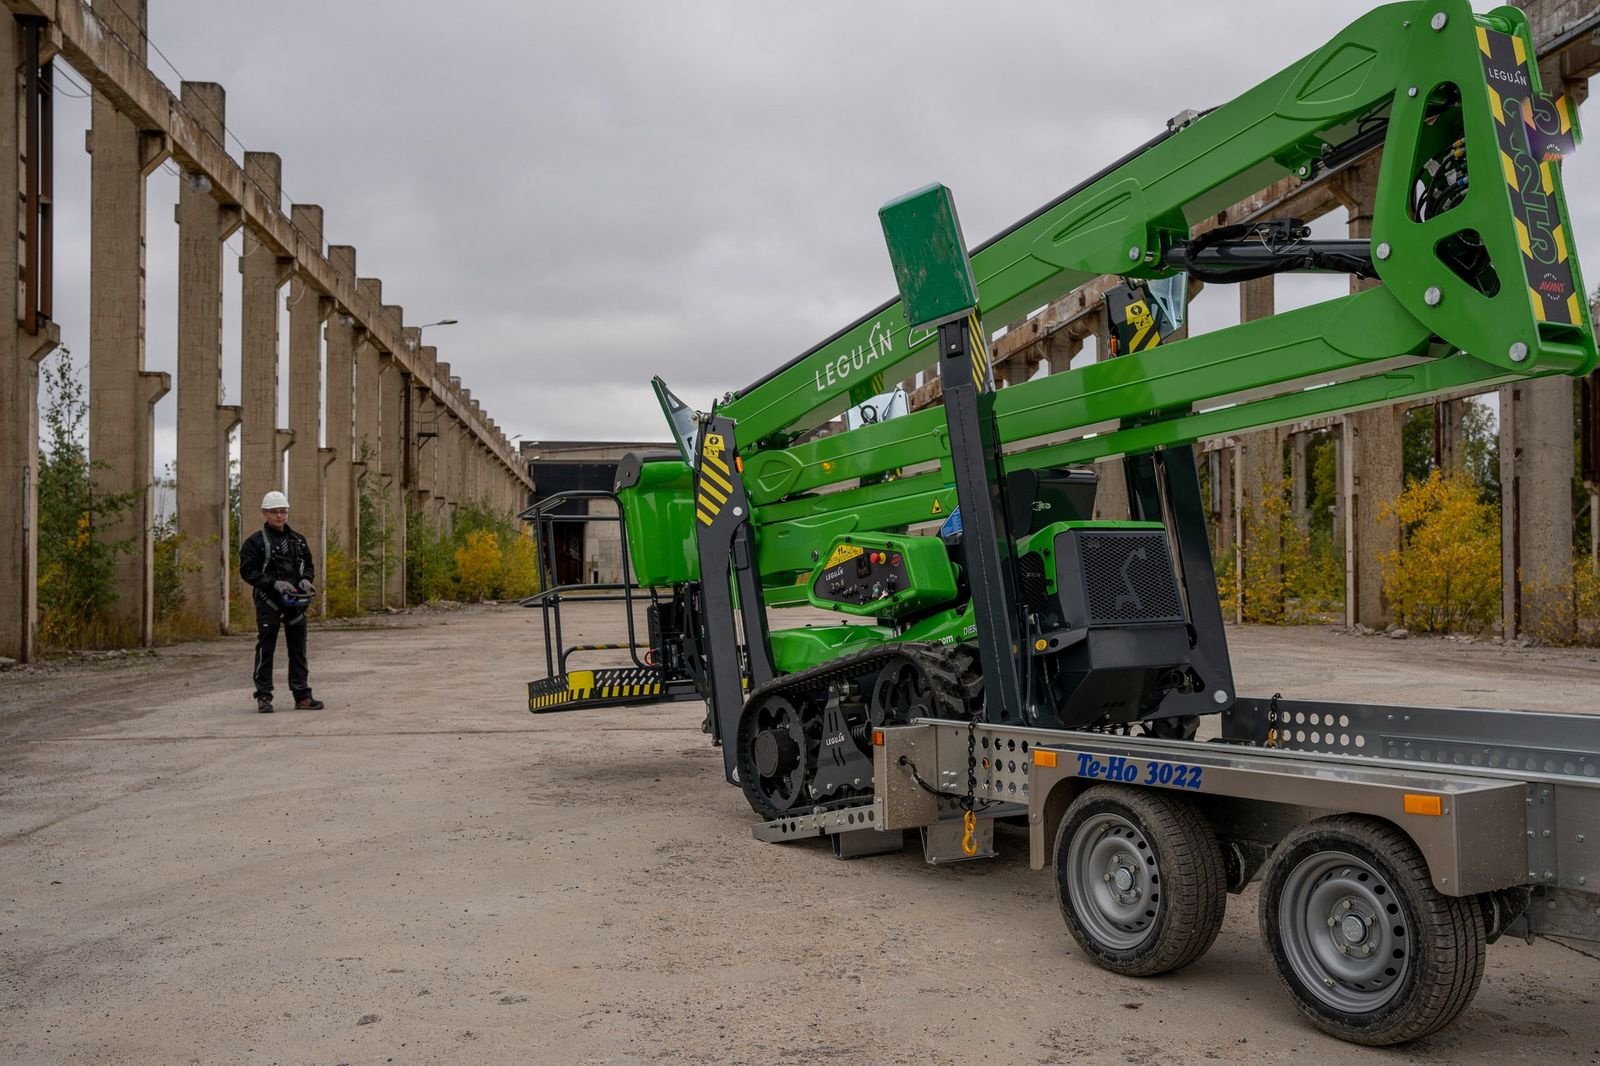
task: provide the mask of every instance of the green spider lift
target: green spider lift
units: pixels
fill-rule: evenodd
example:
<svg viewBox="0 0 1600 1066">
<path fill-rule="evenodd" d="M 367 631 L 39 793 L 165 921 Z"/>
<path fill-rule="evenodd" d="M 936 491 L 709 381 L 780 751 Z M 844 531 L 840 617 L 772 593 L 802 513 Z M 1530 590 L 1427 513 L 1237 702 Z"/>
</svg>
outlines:
<svg viewBox="0 0 1600 1066">
<path fill-rule="evenodd" d="M 1596 348 L 1562 191 L 1559 157 L 1577 137 L 1572 108 L 1542 95 L 1524 14 L 1511 6 L 1476 15 L 1464 0 L 1380 6 L 1305 57 L 1231 102 L 1174 118 L 1162 133 L 984 243 L 967 249 L 949 190 L 934 184 L 884 205 L 880 214 L 899 294 L 755 382 L 697 413 L 654 380 L 679 452 L 629 458 L 615 482 L 636 587 L 651 595 L 646 665 L 661 697 L 700 697 L 727 776 L 762 817 L 761 840 L 830 836 L 840 856 L 894 849 L 915 828 L 931 862 L 990 855 L 995 818 L 1025 818 L 1036 866 L 1054 865 L 1067 925 L 1090 959 L 1126 975 L 1161 973 L 1196 959 L 1217 935 L 1224 894 L 1263 874 L 1263 930 L 1285 983 L 1312 1022 L 1347 1040 L 1394 1044 L 1444 1026 L 1472 996 L 1436 986 L 1442 958 L 1389 943 L 1447 913 L 1455 924 L 1432 941 L 1481 960 L 1484 938 L 1550 928 L 1533 895 L 1600 881 L 1600 855 L 1567 863 L 1533 851 L 1542 793 L 1576 820 L 1600 822 L 1600 718 L 1337 705 L 1240 696 L 1233 682 L 1192 445 L 1197 440 L 1443 394 L 1595 369 Z M 1012 323 L 1097 277 L 1127 279 L 1112 308 L 1129 341 L 1114 358 L 996 390 L 984 323 Z M 1182 274 L 1218 285 L 1294 270 L 1336 271 L 1372 282 L 1349 295 L 1177 341 L 1149 289 Z M 1324 179 L 1381 147 L 1370 239 L 1313 240 L 1301 220 L 1263 217 L 1217 227 L 1218 213 L 1281 178 Z M 921 371 L 938 372 L 942 405 L 829 433 L 829 421 Z M 1093 463 L 1120 458 L 1131 521 L 1096 520 Z M 593 706 L 584 687 L 553 668 L 529 687 L 531 711 Z M 837 625 L 772 626 L 768 612 L 802 605 L 838 612 Z M 1454 777 L 1403 763 L 1420 751 L 1449 761 Z M 1207 715 L 1221 716 L 1215 743 L 1193 740 Z M 1366 920 L 1394 899 L 1408 921 Z"/>
</svg>

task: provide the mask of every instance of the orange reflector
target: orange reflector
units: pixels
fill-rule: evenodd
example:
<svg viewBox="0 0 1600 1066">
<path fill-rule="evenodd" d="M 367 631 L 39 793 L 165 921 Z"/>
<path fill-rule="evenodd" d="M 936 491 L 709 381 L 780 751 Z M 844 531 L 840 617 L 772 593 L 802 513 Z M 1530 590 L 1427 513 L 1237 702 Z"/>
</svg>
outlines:
<svg viewBox="0 0 1600 1066">
<path fill-rule="evenodd" d="M 874 746 L 883 746 L 885 742 L 885 733 L 881 730 L 874 730 L 872 734 L 872 742 Z"/>
<path fill-rule="evenodd" d="M 1049 751 L 1035 748 L 1033 752 L 1033 757 L 1035 765 L 1052 768 L 1057 766 L 1057 753 L 1053 751 Z"/>
<path fill-rule="evenodd" d="M 1437 795 L 1409 794 L 1404 794 L 1404 811 L 1409 814 L 1436 816 L 1442 815 L 1442 798 Z"/>
<path fill-rule="evenodd" d="M 742 457 L 735 456 L 735 465 L 738 472 L 742 474 L 743 470 L 743 466 Z"/>
</svg>

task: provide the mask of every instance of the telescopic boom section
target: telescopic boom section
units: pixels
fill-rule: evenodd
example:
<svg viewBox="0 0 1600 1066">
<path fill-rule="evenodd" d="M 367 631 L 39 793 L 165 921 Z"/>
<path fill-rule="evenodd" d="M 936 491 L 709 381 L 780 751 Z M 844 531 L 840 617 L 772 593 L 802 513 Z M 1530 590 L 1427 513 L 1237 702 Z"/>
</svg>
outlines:
<svg viewBox="0 0 1600 1066">
<path fill-rule="evenodd" d="M 1189 242 L 1192 227 L 1288 174 L 1312 175 L 1351 142 L 1371 142 L 1382 131 L 1384 150 L 1373 227 L 1376 272 L 1400 307 L 1439 342 L 1424 354 L 1467 349 L 1486 365 L 1518 376 L 1585 372 L 1594 364 L 1594 344 L 1575 264 L 1558 166 L 1537 158 L 1538 128 L 1518 118 L 1570 124 L 1570 112 L 1539 111 L 1539 84 L 1524 16 L 1510 7 L 1476 16 L 1464 0 L 1386 5 L 1360 18 L 1323 47 L 1243 95 L 1160 136 L 971 252 L 985 322 L 1011 323 L 1099 275 L 1155 278 L 1172 274 L 1168 252 Z M 899 301 L 891 300 L 721 406 L 749 446 L 773 446 L 839 412 L 865 377 L 901 380 L 935 364 L 931 332 L 909 335 Z M 1431 214 L 1415 190 L 1457 140 L 1465 142 L 1472 181 L 1462 197 Z M 1483 249 L 1499 284 L 1466 277 L 1453 248 L 1462 240 Z M 1543 308 L 1530 299 L 1528 286 L 1550 286 Z M 1103 412 L 1108 419 L 1150 412 L 1112 407 Z"/>
<path fill-rule="evenodd" d="M 1573 136 L 1571 110 L 1542 96 L 1525 17 L 1511 7 L 1476 16 L 1463 0 L 1385 6 L 1367 14 L 1315 52 L 1240 97 L 1198 117 L 1187 115 L 1165 133 L 970 253 L 984 322 L 1012 322 L 1099 275 L 1162 278 L 1190 259 L 1214 270 L 1231 259 L 1260 272 L 1276 254 L 1285 268 L 1345 269 L 1379 278 L 1376 288 L 1007 388 L 996 397 L 994 409 L 1009 472 L 1146 452 L 1222 434 L 1550 373 L 1583 375 L 1596 365 L 1595 341 L 1572 244 L 1555 145 Z M 901 380 L 936 364 L 933 330 L 909 331 L 900 302 L 892 300 L 717 408 L 738 430 L 744 478 L 759 535 L 759 566 L 770 587 L 810 567 L 816 542 L 841 531 L 914 525 L 949 509 L 955 496 L 943 415 L 932 410 L 798 444 L 804 434 L 883 382 Z M 1306 242 L 1293 226 L 1277 227 L 1272 243 L 1244 234 L 1230 246 L 1190 232 L 1223 209 L 1286 175 L 1314 176 L 1380 139 L 1383 145 L 1370 244 Z M 884 475 L 920 467 L 926 472 L 884 481 Z"/>
</svg>

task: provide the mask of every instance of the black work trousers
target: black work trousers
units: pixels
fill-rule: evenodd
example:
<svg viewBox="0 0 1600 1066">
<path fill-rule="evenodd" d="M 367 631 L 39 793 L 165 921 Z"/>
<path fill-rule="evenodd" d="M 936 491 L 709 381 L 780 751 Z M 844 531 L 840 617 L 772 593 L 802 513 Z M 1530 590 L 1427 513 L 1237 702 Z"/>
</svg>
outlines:
<svg viewBox="0 0 1600 1066">
<path fill-rule="evenodd" d="M 288 657 L 288 683 L 295 700 L 311 697 L 307 653 L 307 622 L 304 610 L 282 607 L 257 590 L 254 597 L 258 637 L 256 647 L 253 674 L 254 698 L 271 698 L 273 693 L 273 671 L 276 646 L 280 628 L 284 633 Z"/>
</svg>

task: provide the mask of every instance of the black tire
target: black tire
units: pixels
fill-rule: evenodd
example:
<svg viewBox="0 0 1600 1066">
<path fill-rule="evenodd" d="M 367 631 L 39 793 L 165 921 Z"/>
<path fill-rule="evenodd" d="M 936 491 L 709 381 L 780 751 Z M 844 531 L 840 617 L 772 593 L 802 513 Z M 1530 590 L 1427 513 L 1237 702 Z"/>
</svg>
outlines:
<svg viewBox="0 0 1600 1066">
<path fill-rule="evenodd" d="M 1150 976 L 1176 970 L 1199 959 L 1211 947 L 1220 929 L 1226 906 L 1225 868 L 1218 840 L 1192 803 L 1183 797 L 1116 785 L 1097 785 L 1083 792 L 1068 809 L 1057 835 L 1054 852 L 1056 895 L 1069 932 L 1088 957 L 1105 969 L 1128 976 Z"/>
<path fill-rule="evenodd" d="M 1475 899 L 1441 895 L 1433 885 L 1424 859 L 1412 840 L 1389 823 L 1361 816 L 1339 815 L 1307 823 L 1288 834 L 1270 857 L 1261 884 L 1259 915 L 1261 932 L 1277 974 L 1301 1013 L 1322 1031 L 1354 1043 L 1373 1046 L 1397 1044 L 1427 1036 L 1449 1024 L 1470 1004 L 1485 971 L 1486 936 L 1481 909 Z"/>
</svg>

